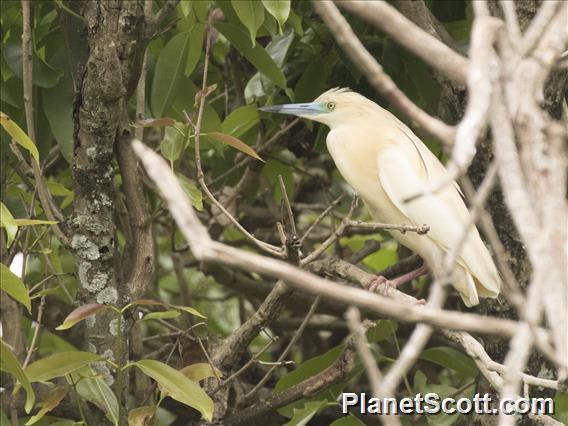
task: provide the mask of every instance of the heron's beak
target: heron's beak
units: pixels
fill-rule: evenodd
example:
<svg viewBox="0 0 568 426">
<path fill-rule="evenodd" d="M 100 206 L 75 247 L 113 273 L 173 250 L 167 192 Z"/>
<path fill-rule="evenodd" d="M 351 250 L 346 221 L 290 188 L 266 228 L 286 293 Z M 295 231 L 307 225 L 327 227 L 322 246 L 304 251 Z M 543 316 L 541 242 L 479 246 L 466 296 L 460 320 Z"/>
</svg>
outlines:
<svg viewBox="0 0 568 426">
<path fill-rule="evenodd" d="M 296 104 L 288 104 L 268 106 L 257 108 L 262 111 L 276 113 L 295 115 L 300 117 L 317 115 L 325 112 L 325 110 L 320 103 L 300 103 Z"/>
</svg>

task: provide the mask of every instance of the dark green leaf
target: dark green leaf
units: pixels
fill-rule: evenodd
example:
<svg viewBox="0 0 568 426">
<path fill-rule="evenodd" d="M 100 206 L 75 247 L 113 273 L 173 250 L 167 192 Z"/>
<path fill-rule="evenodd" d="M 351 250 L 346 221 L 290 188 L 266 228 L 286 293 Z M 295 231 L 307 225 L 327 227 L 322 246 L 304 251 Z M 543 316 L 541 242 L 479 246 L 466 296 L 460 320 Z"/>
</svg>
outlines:
<svg viewBox="0 0 568 426">
<path fill-rule="evenodd" d="M 356 416 L 349 414 L 346 416 L 338 419 L 333 422 L 330 426 L 365 426 L 365 423 L 361 422 Z"/>
<path fill-rule="evenodd" d="M 190 32 L 187 31 L 176 35 L 170 40 L 162 50 L 158 58 L 154 74 L 152 86 L 150 103 L 155 117 L 160 117 L 168 110 L 177 94 L 179 89 L 182 76 L 186 67 L 188 53 L 190 42 Z"/>
<path fill-rule="evenodd" d="M 318 401 L 314 401 L 306 402 L 303 408 L 293 408 L 293 416 L 289 422 L 285 423 L 285 426 L 306 426 L 313 417 L 317 412 L 328 404 L 328 400 L 322 400 Z"/>
<path fill-rule="evenodd" d="M 228 23 L 218 22 L 214 24 L 215 28 L 221 32 L 235 47 L 243 56 L 255 66 L 258 71 L 265 75 L 278 86 L 284 90 L 286 87 L 286 78 L 282 72 L 263 47 L 259 45 L 252 47 L 246 33 L 236 26 Z"/>
<path fill-rule="evenodd" d="M 420 359 L 429 361 L 449 369 L 452 369 L 468 377 L 476 377 L 478 373 L 477 367 L 476 367 L 474 362 L 468 356 L 457 350 L 451 347 L 441 346 L 443 347 L 437 347 L 425 349 L 420 355 Z"/>
<path fill-rule="evenodd" d="M 222 129 L 223 133 L 239 138 L 259 122 L 259 116 L 258 111 L 255 105 L 247 105 L 238 108 L 231 112 L 225 119 L 222 124 Z"/>
<path fill-rule="evenodd" d="M 281 30 L 288 17 L 290 12 L 290 0 L 262 0 L 262 3 L 266 9 L 277 21 Z"/>
<path fill-rule="evenodd" d="M 205 25 L 201 23 L 196 23 L 190 32 L 190 42 L 186 65 L 184 73 L 186 77 L 189 77 L 195 68 L 200 58 L 203 51 L 203 41 L 205 29 Z"/>
<path fill-rule="evenodd" d="M 50 88 L 56 86 L 63 73 L 59 70 L 52 67 L 40 58 L 35 52 L 33 55 L 33 72 L 32 76 L 34 85 L 44 88 Z M 20 79 L 22 79 L 22 46 L 20 40 L 16 41 L 10 40 L 5 44 L 4 44 L 2 49 L 5 60 L 12 72 Z"/>
<path fill-rule="evenodd" d="M 231 4 L 240 20 L 249 31 L 251 39 L 251 45 L 254 46 L 255 44 L 256 33 L 264 21 L 264 9 L 262 3 L 252 0 L 231 0 Z"/>
<path fill-rule="evenodd" d="M 392 335 L 396 331 L 398 327 L 396 322 L 391 320 L 378 320 L 375 325 L 368 329 L 366 335 L 369 343 L 376 343 L 384 340 Z"/>
</svg>

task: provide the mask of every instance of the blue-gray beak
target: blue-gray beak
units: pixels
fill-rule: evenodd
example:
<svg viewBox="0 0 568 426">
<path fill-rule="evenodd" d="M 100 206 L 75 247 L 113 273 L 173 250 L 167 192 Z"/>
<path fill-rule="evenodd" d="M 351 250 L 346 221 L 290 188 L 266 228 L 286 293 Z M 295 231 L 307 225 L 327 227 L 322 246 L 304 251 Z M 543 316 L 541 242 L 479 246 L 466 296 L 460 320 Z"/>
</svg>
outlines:
<svg viewBox="0 0 568 426">
<path fill-rule="evenodd" d="M 322 105 L 318 103 L 300 103 L 296 104 L 288 104 L 268 106 L 258 108 L 259 110 L 267 112 L 286 114 L 294 115 L 299 116 L 306 116 L 317 115 L 326 112 Z"/>
</svg>

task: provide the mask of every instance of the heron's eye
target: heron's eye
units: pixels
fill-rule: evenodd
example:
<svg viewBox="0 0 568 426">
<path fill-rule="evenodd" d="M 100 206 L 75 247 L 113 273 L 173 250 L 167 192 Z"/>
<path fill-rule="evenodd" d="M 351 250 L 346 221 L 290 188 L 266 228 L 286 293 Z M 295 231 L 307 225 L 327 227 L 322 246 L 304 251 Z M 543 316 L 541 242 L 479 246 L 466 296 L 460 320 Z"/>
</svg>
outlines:
<svg viewBox="0 0 568 426">
<path fill-rule="evenodd" d="M 334 102 L 328 102 L 327 105 L 327 109 L 329 110 L 333 110 L 335 107 L 336 106 Z"/>
</svg>

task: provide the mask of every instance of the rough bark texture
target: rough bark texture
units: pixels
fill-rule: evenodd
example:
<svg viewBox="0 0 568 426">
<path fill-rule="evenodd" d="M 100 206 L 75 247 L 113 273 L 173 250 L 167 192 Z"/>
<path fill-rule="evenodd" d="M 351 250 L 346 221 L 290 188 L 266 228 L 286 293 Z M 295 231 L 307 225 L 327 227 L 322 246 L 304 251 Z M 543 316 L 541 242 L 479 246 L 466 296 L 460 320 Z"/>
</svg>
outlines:
<svg viewBox="0 0 568 426">
<path fill-rule="evenodd" d="M 151 266 L 139 268 L 138 257 L 130 250 L 124 255 L 131 265 L 122 272 L 118 250 L 114 220 L 116 192 L 114 185 L 115 167 L 114 156 L 116 145 L 129 143 L 127 103 L 138 81 L 146 43 L 143 1 L 91 1 L 78 4 L 79 12 L 84 18 L 88 52 L 76 75 L 76 96 L 74 108 L 75 133 L 74 138 L 73 173 L 75 184 L 72 247 L 75 253 L 75 266 L 80 289 L 80 304 L 97 303 L 123 306 L 131 298 L 131 277 L 143 271 L 147 279 L 151 279 Z M 106 310 L 86 322 L 86 347 L 122 365 L 128 357 L 128 324 L 119 331 L 117 315 L 113 310 Z M 132 199 L 144 199 L 141 192 L 132 194 L 132 182 L 136 182 L 136 164 L 127 164 L 128 176 L 123 176 L 123 184 L 126 188 L 127 206 Z M 118 374 L 115 389 L 119 394 L 126 395 L 128 381 Z M 146 205 L 142 202 L 130 212 L 142 221 L 146 216 L 142 211 Z M 100 364 L 100 371 L 108 382 L 115 382 L 106 364 Z M 130 163 L 124 156 L 126 151 L 118 146 L 122 162 Z M 133 246 L 153 247 L 146 241 L 143 245 L 135 239 Z M 145 255 L 141 262 L 149 265 L 154 262 Z M 141 227 L 139 222 L 130 225 Z"/>
</svg>

